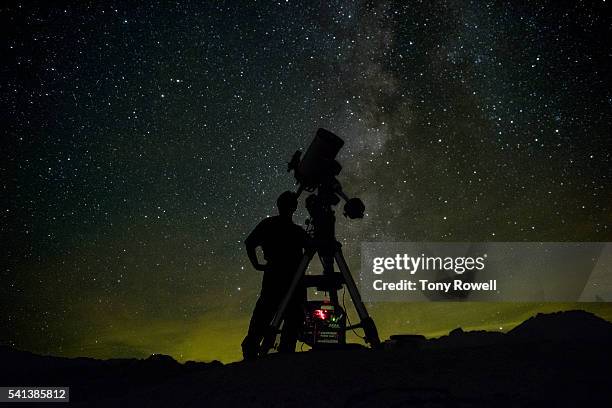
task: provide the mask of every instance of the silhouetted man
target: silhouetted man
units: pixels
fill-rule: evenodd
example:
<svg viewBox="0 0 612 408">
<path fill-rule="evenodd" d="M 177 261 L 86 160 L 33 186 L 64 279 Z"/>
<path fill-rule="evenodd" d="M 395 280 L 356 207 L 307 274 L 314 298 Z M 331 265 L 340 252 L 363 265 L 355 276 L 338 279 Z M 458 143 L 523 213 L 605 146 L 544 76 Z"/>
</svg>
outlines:
<svg viewBox="0 0 612 408">
<path fill-rule="evenodd" d="M 278 196 L 277 203 L 279 215 L 263 219 L 245 240 L 248 257 L 256 270 L 264 271 L 261 293 L 255 307 L 250 323 L 248 333 L 242 344 L 243 355 L 245 359 L 252 359 L 256 357 L 260 344 L 267 332 L 274 315 L 287 292 L 309 241 L 309 237 L 303 228 L 293 223 L 292 217 L 297 207 L 297 194 L 287 191 Z M 284 320 L 279 348 L 279 352 L 294 352 L 298 336 L 303 324 L 303 304 L 307 295 L 304 287 L 299 287 L 295 292 L 285 311 Z M 261 264 L 257 257 L 256 250 L 257 246 L 262 248 L 266 264 Z"/>
</svg>

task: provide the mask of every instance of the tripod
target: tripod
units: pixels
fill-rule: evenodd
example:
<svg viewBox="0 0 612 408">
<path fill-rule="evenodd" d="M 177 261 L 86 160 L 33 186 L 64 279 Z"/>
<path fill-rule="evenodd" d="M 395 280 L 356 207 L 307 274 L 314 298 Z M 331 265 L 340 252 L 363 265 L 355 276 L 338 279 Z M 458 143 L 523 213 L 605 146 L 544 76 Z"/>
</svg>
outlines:
<svg viewBox="0 0 612 408">
<path fill-rule="evenodd" d="M 319 186 L 317 194 L 311 194 L 306 200 L 306 206 L 310 216 L 309 225 L 313 227 L 313 247 L 307 248 L 291 282 L 290 286 L 269 326 L 268 332 L 263 341 L 259 353 L 264 356 L 273 346 L 287 307 L 298 286 L 302 283 L 307 287 L 313 287 L 329 292 L 331 304 L 338 305 L 338 292 L 345 284 L 360 319 L 359 323 L 343 328 L 343 332 L 361 327 L 365 334 L 365 341 L 373 347 L 380 345 L 380 341 L 375 324 L 364 305 L 341 249 L 341 245 L 335 237 L 335 215 L 332 207 L 339 202 L 337 193 L 346 199 L 342 191 L 331 186 Z M 323 275 L 304 275 L 315 253 L 319 255 L 323 268 Z M 339 272 L 334 272 L 334 261 L 338 266 Z"/>
</svg>

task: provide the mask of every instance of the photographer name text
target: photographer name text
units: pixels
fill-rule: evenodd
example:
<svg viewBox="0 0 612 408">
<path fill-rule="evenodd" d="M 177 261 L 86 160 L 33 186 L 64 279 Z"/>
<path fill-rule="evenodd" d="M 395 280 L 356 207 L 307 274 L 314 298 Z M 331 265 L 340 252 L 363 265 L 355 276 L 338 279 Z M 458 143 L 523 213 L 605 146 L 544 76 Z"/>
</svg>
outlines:
<svg viewBox="0 0 612 408">
<path fill-rule="evenodd" d="M 373 282 L 373 289 L 377 291 L 428 291 L 443 292 L 447 293 L 451 291 L 497 291 L 497 282 L 495 279 L 484 282 L 467 282 L 456 279 L 451 282 L 438 282 L 421 279 L 416 281 L 403 279 L 395 282 L 385 282 L 379 279 Z"/>
</svg>

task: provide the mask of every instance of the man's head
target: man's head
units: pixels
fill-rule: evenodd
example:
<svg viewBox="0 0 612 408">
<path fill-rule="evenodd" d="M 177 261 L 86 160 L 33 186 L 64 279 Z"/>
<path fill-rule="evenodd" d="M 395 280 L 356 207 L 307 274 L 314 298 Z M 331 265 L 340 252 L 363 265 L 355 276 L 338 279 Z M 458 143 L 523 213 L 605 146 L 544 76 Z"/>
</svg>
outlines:
<svg viewBox="0 0 612 408">
<path fill-rule="evenodd" d="M 297 208 L 298 203 L 297 198 L 297 194 L 293 192 L 289 191 L 285 191 L 278 197 L 277 202 L 277 207 L 280 215 L 288 216 L 292 216 Z"/>
</svg>

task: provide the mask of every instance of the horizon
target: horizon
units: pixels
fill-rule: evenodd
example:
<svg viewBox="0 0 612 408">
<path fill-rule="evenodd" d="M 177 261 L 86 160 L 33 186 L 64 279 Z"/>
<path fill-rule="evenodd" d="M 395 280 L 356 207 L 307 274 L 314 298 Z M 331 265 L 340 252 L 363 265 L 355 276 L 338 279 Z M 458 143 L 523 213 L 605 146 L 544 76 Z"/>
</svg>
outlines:
<svg viewBox="0 0 612 408">
<path fill-rule="evenodd" d="M 33 350 L 17 349 L 38 354 L 72 358 L 79 357 L 89 357 L 98 359 L 131 358 L 143 359 L 153 354 L 161 354 L 168 355 L 182 363 L 189 361 L 210 362 L 216 360 L 225 364 L 242 361 L 242 357 L 239 346 L 243 335 L 243 330 L 235 330 L 236 326 L 245 329 L 249 321 L 245 320 L 240 323 L 229 322 L 222 333 L 232 333 L 233 329 L 236 336 L 218 341 L 226 344 L 222 346 L 207 342 L 206 335 L 196 333 L 188 340 L 182 339 L 177 345 L 151 346 L 151 342 L 165 343 L 161 339 L 147 342 L 133 341 L 133 336 L 128 335 L 108 334 L 107 339 L 123 338 L 123 344 L 93 344 L 89 347 L 82 343 L 76 344 L 70 349 L 43 349 Z M 453 306 L 461 305 L 468 308 L 473 309 L 473 313 L 481 313 L 481 307 L 475 302 L 444 302 L 440 304 L 431 304 L 438 309 L 437 314 L 447 314 L 451 311 L 455 311 L 453 318 L 460 316 L 466 324 L 459 323 L 454 326 L 431 327 L 428 331 L 409 331 L 397 332 L 388 329 L 384 322 L 376 319 L 376 312 L 371 313 L 379 327 L 382 342 L 394 334 L 420 334 L 429 339 L 445 336 L 454 329 L 460 328 L 466 331 L 484 330 L 494 332 L 507 332 L 539 313 L 552 313 L 561 311 L 580 310 L 592 313 L 608 322 L 612 322 L 612 314 L 606 305 L 594 303 L 581 303 L 582 307 L 573 308 L 563 304 L 551 304 L 536 306 L 531 303 L 524 303 L 522 312 L 518 312 L 515 305 L 507 305 L 505 311 L 497 304 L 493 304 L 492 313 L 512 313 L 516 320 L 499 323 L 477 324 L 474 319 L 470 320 L 463 314 L 457 314 Z M 201 321 L 185 325 L 175 324 L 174 333 L 178 333 L 181 328 L 197 326 L 202 332 Z M 364 345 L 363 341 L 350 331 L 347 335 L 347 341 Z M 132 329 L 132 332 L 138 332 L 141 337 L 148 332 L 145 328 Z M 225 351 L 217 354 L 208 349 Z M 420 320 L 425 317 L 417 315 L 416 320 Z M 414 319 L 414 313 L 406 312 Z M 303 351 L 309 350 L 307 345 Z M 152 333 L 158 332 L 153 328 Z"/>
</svg>

